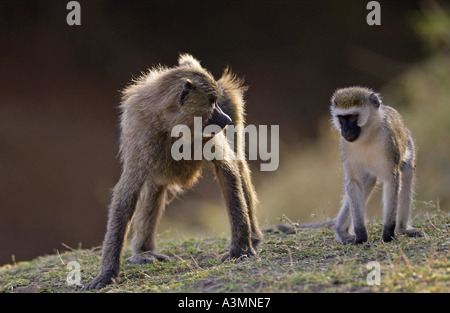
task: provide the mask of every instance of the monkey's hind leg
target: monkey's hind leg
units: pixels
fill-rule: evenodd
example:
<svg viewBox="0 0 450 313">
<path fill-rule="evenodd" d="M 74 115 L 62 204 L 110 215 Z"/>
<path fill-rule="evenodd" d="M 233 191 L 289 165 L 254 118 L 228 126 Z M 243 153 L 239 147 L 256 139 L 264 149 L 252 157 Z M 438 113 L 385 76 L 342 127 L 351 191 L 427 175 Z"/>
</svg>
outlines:
<svg viewBox="0 0 450 313">
<path fill-rule="evenodd" d="M 346 195 L 341 208 L 336 219 L 336 223 L 334 229 L 336 241 L 345 244 L 352 243 L 356 237 L 350 233 L 351 219 L 349 205 L 348 200 Z"/>
<path fill-rule="evenodd" d="M 401 234 L 405 234 L 410 237 L 423 237 L 424 233 L 419 229 L 414 228 L 409 225 L 409 220 L 411 208 L 413 189 L 414 169 L 410 162 L 403 164 L 401 171 L 401 189 L 399 195 L 399 199 L 397 216 L 396 231 Z"/>
<path fill-rule="evenodd" d="M 394 171 L 392 177 L 388 180 L 383 183 L 383 218 L 382 239 L 385 243 L 395 239 L 395 233 L 397 216 L 399 197 L 400 179 L 400 175 L 399 171 Z"/>
<path fill-rule="evenodd" d="M 169 257 L 161 254 L 157 254 L 155 237 L 156 237 L 157 226 L 164 210 L 166 194 L 166 187 L 153 184 L 149 178 L 148 178 L 141 190 L 139 201 L 138 200 L 136 211 L 133 217 L 131 229 L 132 238 L 130 246 L 134 254 L 126 260 L 133 263 L 144 264 L 156 261 L 165 261 L 169 260 Z"/>
</svg>

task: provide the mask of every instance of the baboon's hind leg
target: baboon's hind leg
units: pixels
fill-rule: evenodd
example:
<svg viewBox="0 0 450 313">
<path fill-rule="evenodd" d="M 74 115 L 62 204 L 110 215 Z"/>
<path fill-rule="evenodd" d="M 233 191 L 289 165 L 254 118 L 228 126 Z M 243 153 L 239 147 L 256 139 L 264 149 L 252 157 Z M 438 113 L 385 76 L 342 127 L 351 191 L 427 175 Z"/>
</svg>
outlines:
<svg viewBox="0 0 450 313">
<path fill-rule="evenodd" d="M 157 260 L 161 261 L 165 261 L 169 260 L 169 257 L 157 253 L 156 244 L 156 240 L 157 226 L 161 218 L 165 205 L 166 187 L 153 184 L 150 179 L 147 179 L 141 191 L 135 214 L 133 217 L 132 226 L 132 238 L 130 246 L 134 254 L 126 260 L 133 263 L 144 264 L 152 262 Z"/>
</svg>

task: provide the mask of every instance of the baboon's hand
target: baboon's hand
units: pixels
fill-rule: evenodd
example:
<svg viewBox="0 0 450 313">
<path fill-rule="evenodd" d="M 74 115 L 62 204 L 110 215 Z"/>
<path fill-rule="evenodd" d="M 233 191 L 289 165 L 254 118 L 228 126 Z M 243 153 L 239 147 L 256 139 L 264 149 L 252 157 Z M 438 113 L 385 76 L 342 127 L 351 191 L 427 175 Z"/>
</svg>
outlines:
<svg viewBox="0 0 450 313">
<path fill-rule="evenodd" d="M 114 283 L 118 280 L 118 276 L 114 274 L 110 271 L 105 271 L 107 272 L 100 272 L 97 277 L 96 277 L 82 288 L 82 291 L 93 290 L 99 290 L 110 284 Z"/>
</svg>

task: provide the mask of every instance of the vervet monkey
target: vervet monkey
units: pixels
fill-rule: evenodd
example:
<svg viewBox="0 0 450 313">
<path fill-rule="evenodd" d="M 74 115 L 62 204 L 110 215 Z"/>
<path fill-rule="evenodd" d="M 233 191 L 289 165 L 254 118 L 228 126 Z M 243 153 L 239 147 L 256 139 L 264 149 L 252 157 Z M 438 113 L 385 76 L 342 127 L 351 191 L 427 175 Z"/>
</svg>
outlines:
<svg viewBox="0 0 450 313">
<path fill-rule="evenodd" d="M 344 175 L 345 193 L 341 209 L 336 219 L 335 232 L 336 239 L 343 243 L 365 243 L 368 239 L 365 223 L 366 211 L 365 206 L 378 179 L 383 183 L 383 213 L 382 240 L 388 242 L 395 238 L 394 231 L 411 236 L 422 236 L 422 232 L 409 226 L 409 220 L 413 191 L 413 181 L 416 164 L 414 142 L 409 131 L 406 127 L 400 114 L 393 108 L 383 104 L 378 94 L 369 89 L 360 87 L 350 87 L 336 90 L 332 96 L 330 110 L 334 127 L 340 132 L 340 152 Z M 349 232 L 352 223 L 354 235 Z"/>
<path fill-rule="evenodd" d="M 342 165 L 344 173 L 344 196 L 342 206 L 336 218 L 326 222 L 313 224 L 299 225 L 300 228 L 313 228 L 334 226 L 336 241 L 343 243 L 365 243 L 368 239 L 365 222 L 366 214 L 366 204 L 378 179 L 383 183 L 383 216 L 382 241 L 387 242 L 395 238 L 394 231 L 413 237 L 424 235 L 420 230 L 410 227 L 409 222 L 413 191 L 413 181 L 416 164 L 414 142 L 409 131 L 406 127 L 400 114 L 393 108 L 383 104 L 378 94 L 367 88 L 359 87 L 350 87 L 336 90 L 331 99 L 330 111 L 332 124 L 340 133 L 340 152 Z M 352 224 L 354 235 L 350 232 Z"/>
<path fill-rule="evenodd" d="M 176 139 L 171 136 L 173 128 L 179 125 L 187 125 L 190 129 L 194 129 L 194 117 L 202 117 L 203 128 L 209 125 L 217 125 L 222 129 L 232 122 L 236 126 L 244 125 L 244 101 L 243 96 L 246 88 L 242 86 L 242 80 L 238 79 L 227 68 L 218 82 L 192 55 L 184 54 L 179 56 L 178 65 L 171 68 L 165 67 L 156 67 L 135 81 L 122 92 L 121 115 L 120 154 L 122 171 L 119 181 L 114 188 L 110 206 L 106 233 L 103 245 L 101 270 L 97 277 L 85 286 L 84 290 L 99 289 L 119 279 L 120 260 L 127 232 L 131 221 L 132 234 L 131 247 L 133 254 L 128 261 L 142 264 L 159 260 L 165 260 L 169 257 L 157 253 L 155 239 L 157 227 L 168 198 L 168 193 L 172 194 L 192 186 L 197 180 L 205 163 L 210 163 L 213 167 L 225 201 L 231 226 L 231 245 L 229 251 L 223 256 L 224 260 L 252 256 L 262 237 L 255 214 L 257 196 L 252 183 L 250 171 L 245 158 L 226 158 L 207 161 L 205 159 L 175 160 L 171 154 L 171 147 Z M 244 149 L 243 127 L 239 127 L 234 147 L 230 144 L 222 131 L 212 136 L 217 147 L 224 147 L 228 152 L 235 153 Z"/>
</svg>

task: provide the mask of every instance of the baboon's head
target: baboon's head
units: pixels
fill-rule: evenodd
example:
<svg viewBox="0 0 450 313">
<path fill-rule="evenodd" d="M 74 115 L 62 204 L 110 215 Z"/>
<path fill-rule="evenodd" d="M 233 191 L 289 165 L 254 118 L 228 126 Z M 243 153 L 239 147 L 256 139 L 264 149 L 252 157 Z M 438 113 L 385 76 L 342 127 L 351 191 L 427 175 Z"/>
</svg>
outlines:
<svg viewBox="0 0 450 313">
<path fill-rule="evenodd" d="M 222 129 L 232 122 L 231 118 L 218 106 L 217 100 L 223 95 L 217 83 L 210 73 L 200 66 L 199 62 L 190 55 L 185 54 L 179 56 L 179 65 L 173 68 L 168 78 L 172 80 L 172 83 L 175 88 L 174 92 L 176 96 L 168 108 L 167 113 L 169 116 L 171 126 L 180 125 L 186 125 L 193 130 L 194 122 L 194 118 L 201 118 L 202 124 L 202 130 L 209 125 L 216 125 Z"/>
<path fill-rule="evenodd" d="M 379 96 L 370 89 L 361 87 L 349 87 L 336 90 L 331 99 L 331 105 L 330 109 L 332 117 L 332 122 L 336 129 L 340 132 L 342 137 L 347 141 L 352 142 L 359 138 L 363 128 L 367 125 L 370 119 L 377 114 L 381 103 Z"/>
</svg>

